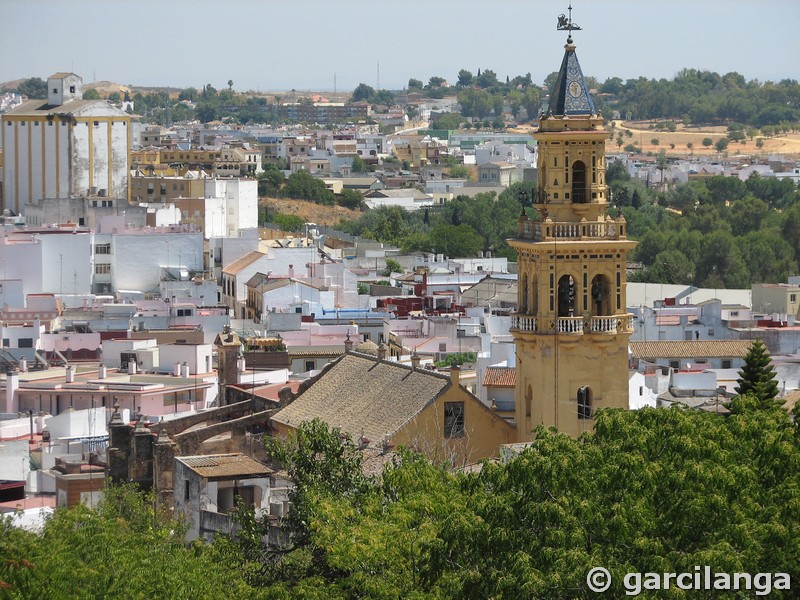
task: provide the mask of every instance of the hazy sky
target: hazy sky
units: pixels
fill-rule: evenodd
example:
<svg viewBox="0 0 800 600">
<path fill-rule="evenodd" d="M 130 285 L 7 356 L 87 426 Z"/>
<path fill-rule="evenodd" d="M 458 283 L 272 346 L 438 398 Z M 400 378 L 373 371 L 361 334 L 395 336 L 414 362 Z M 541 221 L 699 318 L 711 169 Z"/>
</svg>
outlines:
<svg viewBox="0 0 800 600">
<path fill-rule="evenodd" d="M 291 0 L 0 0 L 0 82 L 33 76 L 44 77 L 59 71 L 75 71 L 87 81 L 111 80 L 122 84 L 225 87 L 231 78 L 237 90 L 334 90 L 334 73 L 338 91 L 352 91 L 360 81 L 376 88 L 380 71 L 380 88 L 400 89 L 413 77 L 425 81 L 436 74 L 454 83 L 459 69 L 493 69 L 500 79 L 530 72 L 536 84 L 559 67 L 567 34 L 556 30 L 557 15 L 567 12 L 568 0 Z M 584 29 L 573 34 L 584 73 L 598 78 L 671 77 L 686 66 L 720 72 L 737 71 L 752 80 L 800 79 L 800 0 L 573 0 L 573 21 Z"/>
</svg>

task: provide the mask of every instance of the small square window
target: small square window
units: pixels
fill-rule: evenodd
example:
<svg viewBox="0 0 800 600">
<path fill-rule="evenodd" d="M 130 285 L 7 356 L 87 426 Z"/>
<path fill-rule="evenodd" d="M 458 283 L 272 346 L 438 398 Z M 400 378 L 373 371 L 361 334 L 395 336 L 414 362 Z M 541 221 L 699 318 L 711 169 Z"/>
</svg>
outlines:
<svg viewBox="0 0 800 600">
<path fill-rule="evenodd" d="M 76 88 L 73 84 L 69 89 L 70 93 L 74 93 L 76 92 Z"/>
</svg>

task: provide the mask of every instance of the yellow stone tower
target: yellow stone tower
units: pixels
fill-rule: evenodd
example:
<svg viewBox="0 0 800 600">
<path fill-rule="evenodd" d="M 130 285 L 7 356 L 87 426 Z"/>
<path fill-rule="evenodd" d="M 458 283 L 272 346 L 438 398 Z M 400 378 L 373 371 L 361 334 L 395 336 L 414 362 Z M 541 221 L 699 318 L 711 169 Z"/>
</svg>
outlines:
<svg viewBox="0 0 800 600">
<path fill-rule="evenodd" d="M 513 316 L 511 331 L 516 343 L 517 362 L 515 414 L 519 441 L 528 441 L 537 425 L 552 426 L 574 437 L 593 429 L 595 411 L 607 407 L 628 407 L 628 342 L 631 332 L 631 316 L 626 311 L 626 259 L 635 242 L 626 239 L 626 222 L 622 216 L 607 216 L 608 202 L 605 180 L 605 144 L 608 134 L 590 96 L 572 42 L 572 29 L 579 29 L 570 23 L 565 53 L 546 111 L 541 117 L 539 130 L 534 136 L 538 143 L 538 188 L 534 202 L 539 219 L 519 218 L 517 237 L 508 241 L 518 254 L 519 268 L 518 312 Z"/>
</svg>

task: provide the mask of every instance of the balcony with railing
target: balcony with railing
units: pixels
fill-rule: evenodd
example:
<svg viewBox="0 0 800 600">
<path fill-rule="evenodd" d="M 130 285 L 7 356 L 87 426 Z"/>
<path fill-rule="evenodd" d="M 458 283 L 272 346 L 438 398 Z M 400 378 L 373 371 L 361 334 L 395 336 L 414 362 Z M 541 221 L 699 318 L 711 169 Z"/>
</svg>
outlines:
<svg viewBox="0 0 800 600">
<path fill-rule="evenodd" d="M 552 221 L 549 217 L 541 221 L 533 221 L 525 217 L 521 217 L 518 223 L 518 238 L 538 242 L 546 241 L 611 240 L 626 239 L 625 232 L 626 220 L 621 216 L 616 219 L 607 218 L 596 221 L 564 222 Z"/>
<path fill-rule="evenodd" d="M 533 333 L 569 335 L 598 334 L 596 335 L 623 333 L 628 333 L 632 331 L 632 316 L 628 314 L 601 316 L 588 316 L 559 317 L 549 322 L 545 319 L 530 315 L 513 314 L 510 330 L 525 333 Z"/>
<path fill-rule="evenodd" d="M 512 317 L 511 329 L 512 329 L 524 332 L 537 332 L 537 318 L 534 316 L 519 314 L 514 314 Z"/>
</svg>

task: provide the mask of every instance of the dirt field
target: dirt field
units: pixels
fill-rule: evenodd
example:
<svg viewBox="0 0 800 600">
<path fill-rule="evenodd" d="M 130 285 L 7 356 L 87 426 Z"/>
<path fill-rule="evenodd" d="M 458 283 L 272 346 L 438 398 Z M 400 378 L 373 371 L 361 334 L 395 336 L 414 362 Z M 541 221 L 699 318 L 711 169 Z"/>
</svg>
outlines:
<svg viewBox="0 0 800 600">
<path fill-rule="evenodd" d="M 724 127 L 692 127 L 686 128 L 681 124 L 675 132 L 657 131 L 650 129 L 652 122 L 636 122 L 616 121 L 615 131 L 631 130 L 632 136 L 624 135 L 624 145 L 635 143 L 644 153 L 651 152 L 657 153 L 663 150 L 670 156 L 685 156 L 691 154 L 698 156 L 714 156 L 718 154 L 714 146 L 704 147 L 701 140 L 709 136 L 714 142 L 726 136 L 728 130 Z M 782 154 L 786 156 L 800 156 L 800 132 L 770 138 L 756 136 L 753 140 L 747 139 L 745 145 L 738 142 L 731 142 L 726 151 L 728 156 L 745 155 L 765 156 L 776 154 Z M 606 142 L 606 152 L 610 153 L 619 152 L 616 140 Z M 763 138 L 763 148 L 757 148 L 756 139 Z M 651 143 L 652 138 L 658 138 L 659 145 L 655 145 Z M 693 148 L 689 150 L 686 143 L 693 143 Z M 670 148 L 670 144 L 675 144 L 675 149 Z"/>
<path fill-rule="evenodd" d="M 258 203 L 262 206 L 267 206 L 274 211 L 285 214 L 299 215 L 306 222 L 311 222 L 319 224 L 333 226 L 343 219 L 348 220 L 354 220 L 360 218 L 361 212 L 338 206 L 325 206 L 306 201 L 289 199 L 261 198 Z"/>
</svg>

